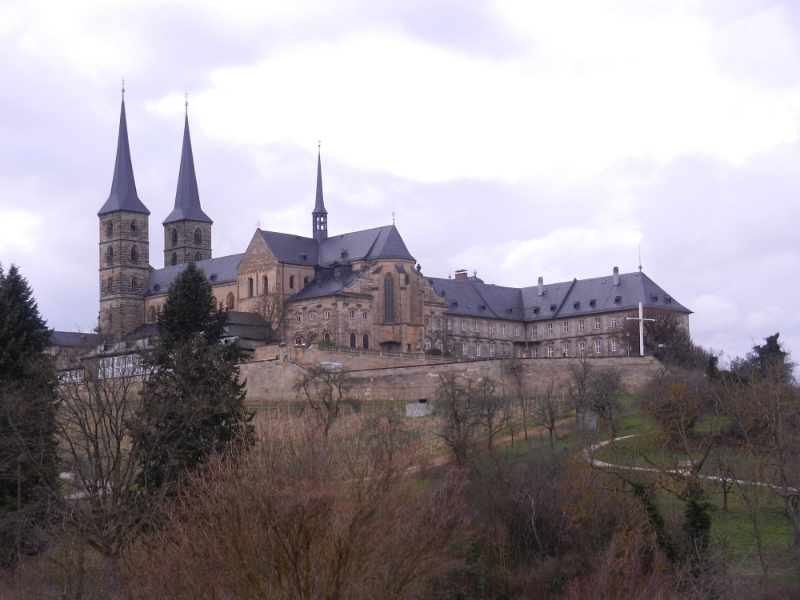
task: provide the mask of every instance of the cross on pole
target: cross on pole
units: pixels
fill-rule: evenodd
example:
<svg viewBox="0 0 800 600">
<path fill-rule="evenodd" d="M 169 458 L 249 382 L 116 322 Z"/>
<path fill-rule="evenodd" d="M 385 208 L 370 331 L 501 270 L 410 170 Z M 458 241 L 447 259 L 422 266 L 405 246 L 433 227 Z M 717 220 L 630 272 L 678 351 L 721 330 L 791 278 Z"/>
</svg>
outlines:
<svg viewBox="0 0 800 600">
<path fill-rule="evenodd" d="M 643 302 L 638 302 L 639 310 L 639 317 L 627 317 L 627 320 L 634 320 L 639 321 L 639 327 L 640 349 L 640 356 L 644 356 L 644 321 L 656 321 L 652 318 L 644 318 L 643 313 Z"/>
</svg>

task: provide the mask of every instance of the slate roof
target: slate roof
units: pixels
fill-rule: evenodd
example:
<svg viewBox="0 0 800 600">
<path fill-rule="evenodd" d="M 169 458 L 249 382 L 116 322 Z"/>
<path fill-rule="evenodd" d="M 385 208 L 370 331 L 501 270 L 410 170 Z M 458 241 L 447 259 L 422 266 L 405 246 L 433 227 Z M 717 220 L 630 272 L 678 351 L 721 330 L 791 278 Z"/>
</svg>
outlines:
<svg viewBox="0 0 800 600">
<path fill-rule="evenodd" d="M 179 175 L 174 208 L 163 222 L 165 224 L 183 220 L 211 223 L 214 223 L 201 209 L 199 194 L 195 170 L 187 114 L 185 118 L 185 125 Z"/>
<path fill-rule="evenodd" d="M 334 263 L 343 264 L 358 260 L 381 259 L 391 259 L 414 260 L 408 251 L 396 227 L 393 225 L 332 236 L 318 243 L 315 239 L 294 235 L 258 230 L 278 261 L 294 265 L 331 267 Z"/>
<path fill-rule="evenodd" d="M 243 340 L 253 340 L 257 341 L 266 339 L 268 334 L 267 323 L 260 314 L 236 311 L 228 311 L 229 321 L 226 327 L 224 337 L 237 337 Z M 121 338 L 121 342 L 126 342 L 153 338 L 158 335 L 158 324 L 145 324 L 138 327 Z M 252 349 L 252 345 L 243 344 L 243 347 Z"/>
<path fill-rule="evenodd" d="M 538 296 L 538 286 L 513 288 L 468 281 L 433 278 L 429 279 L 437 293 L 451 304 L 446 314 L 531 321 L 636 309 L 641 301 L 645 307 L 666 309 L 686 313 L 692 312 L 674 299 L 642 272 L 619 274 L 619 286 L 613 286 L 613 276 L 563 282 L 545 285 L 543 296 Z"/>
<path fill-rule="evenodd" d="M 56 331 L 54 330 L 50 332 L 50 341 L 53 346 L 58 347 L 93 347 L 103 343 L 111 338 L 109 337 L 94 333 L 69 332 L 63 331 Z"/>
<path fill-rule="evenodd" d="M 328 275 L 319 283 L 313 280 L 306 285 L 290 299 L 295 300 L 304 300 L 343 293 L 360 294 L 359 292 L 346 290 L 356 282 L 357 273 L 351 273 L 339 280 L 335 280 L 333 275 Z"/>
<path fill-rule="evenodd" d="M 213 285 L 237 281 L 237 268 L 242 259 L 243 253 L 226 256 L 199 261 L 195 264 L 205 273 Z M 166 293 L 171 283 L 185 266 L 184 264 L 170 266 L 160 269 L 151 269 L 149 279 L 149 290 L 147 295 L 153 295 Z"/>
<path fill-rule="evenodd" d="M 136 190 L 129 145 L 124 97 L 122 98 L 117 151 L 111 189 L 109 197 L 100 210 L 98 216 L 116 211 L 126 211 L 150 215 L 150 212 L 139 198 Z"/>
<path fill-rule="evenodd" d="M 317 184 L 316 191 L 315 206 L 312 215 L 321 214 L 328 214 L 325 208 L 323 198 L 322 178 L 321 171 L 321 158 L 318 153 L 318 163 Z"/>
</svg>

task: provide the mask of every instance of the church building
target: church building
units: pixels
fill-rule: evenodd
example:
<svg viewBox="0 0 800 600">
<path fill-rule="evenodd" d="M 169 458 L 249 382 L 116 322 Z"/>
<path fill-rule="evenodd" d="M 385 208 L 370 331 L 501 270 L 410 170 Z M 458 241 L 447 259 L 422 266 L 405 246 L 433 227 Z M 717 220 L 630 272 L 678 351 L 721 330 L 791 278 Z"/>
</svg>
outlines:
<svg viewBox="0 0 800 600">
<path fill-rule="evenodd" d="M 119 339 L 149 324 L 151 331 L 170 284 L 189 261 L 197 264 L 211 281 L 215 302 L 234 312 L 263 313 L 270 306 L 278 339 L 298 348 L 313 344 L 392 353 L 441 353 L 460 358 L 487 358 L 511 356 L 545 359 L 568 356 L 622 356 L 631 351 L 620 336 L 625 319 L 638 311 L 639 304 L 676 314 L 688 330 L 690 312 L 641 271 L 621 274 L 616 267 L 603 277 L 546 284 L 540 276 L 536 285 L 517 287 L 495 286 L 459 270 L 454 279 L 425 277 L 394 224 L 330 236 L 323 194 L 321 159 L 318 154 L 315 197 L 309 237 L 257 229 L 243 253 L 214 258 L 212 251 L 212 219 L 202 210 L 195 171 L 187 113 L 174 208 L 163 221 L 164 249 L 163 268 L 150 267 L 149 238 L 149 211 L 137 194 L 130 152 L 123 95 L 116 159 L 110 195 L 99 212 L 99 254 L 100 308 L 97 332 Z"/>
</svg>

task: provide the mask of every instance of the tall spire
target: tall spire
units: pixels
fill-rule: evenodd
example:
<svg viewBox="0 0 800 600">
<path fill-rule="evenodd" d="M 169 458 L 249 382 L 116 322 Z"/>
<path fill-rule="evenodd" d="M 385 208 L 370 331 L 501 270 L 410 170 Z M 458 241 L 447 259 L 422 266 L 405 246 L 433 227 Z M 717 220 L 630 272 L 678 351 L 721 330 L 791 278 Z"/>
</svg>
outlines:
<svg viewBox="0 0 800 600">
<path fill-rule="evenodd" d="M 323 195 L 321 167 L 321 159 L 320 142 L 318 142 L 318 159 L 317 180 L 315 206 L 312 215 L 313 238 L 319 242 L 327 239 L 327 211 L 324 206 Z"/>
<path fill-rule="evenodd" d="M 138 197 L 136 189 L 130 153 L 124 97 L 124 86 L 122 90 L 123 96 L 121 106 L 117 153 L 110 195 L 98 213 L 100 215 L 116 211 L 126 211 L 150 215 L 149 211 Z"/>
<path fill-rule="evenodd" d="M 211 219 L 203 212 L 201 208 L 195 171 L 188 120 L 188 108 L 185 118 L 185 126 L 181 160 L 174 209 L 164 221 L 165 224 L 183 220 L 212 223 Z"/>
</svg>

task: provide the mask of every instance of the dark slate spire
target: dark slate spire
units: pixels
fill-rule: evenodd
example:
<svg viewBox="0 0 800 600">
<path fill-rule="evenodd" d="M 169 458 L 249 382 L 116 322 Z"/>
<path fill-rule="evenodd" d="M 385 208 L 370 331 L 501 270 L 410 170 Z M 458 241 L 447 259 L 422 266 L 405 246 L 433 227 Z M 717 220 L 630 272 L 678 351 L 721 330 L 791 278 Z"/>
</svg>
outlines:
<svg viewBox="0 0 800 600">
<path fill-rule="evenodd" d="M 123 88 L 117 152 L 113 178 L 110 195 L 105 203 L 98 213 L 100 215 L 116 211 L 126 211 L 150 215 L 149 211 L 138 197 L 135 184 L 130 153 Z"/>
<path fill-rule="evenodd" d="M 187 113 L 185 120 L 182 154 L 174 209 L 164 221 L 164 224 L 185 220 L 212 223 L 211 219 L 203 212 L 201 208 L 194 165 Z"/>
<path fill-rule="evenodd" d="M 315 206 L 312 215 L 313 238 L 319 242 L 327 239 L 327 211 L 324 206 L 323 197 L 321 166 L 321 157 L 318 145 L 318 168 Z"/>
</svg>

